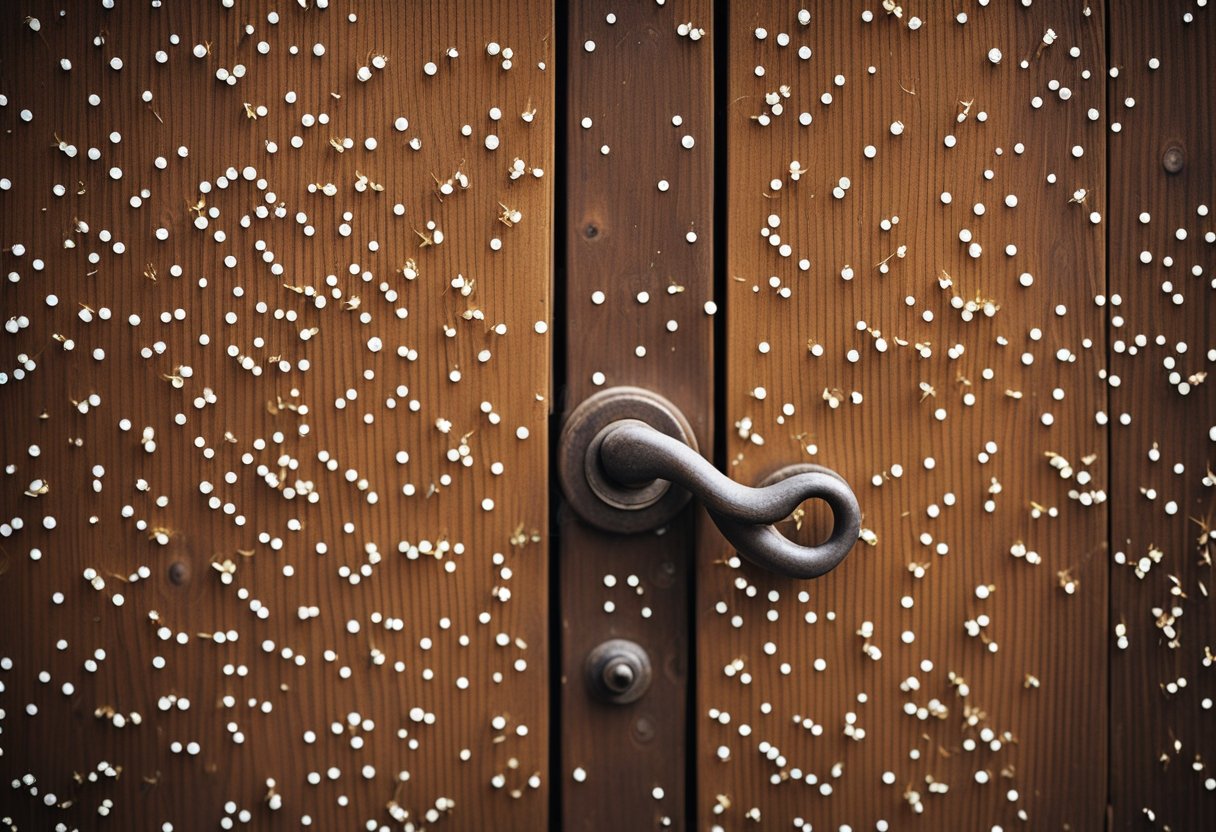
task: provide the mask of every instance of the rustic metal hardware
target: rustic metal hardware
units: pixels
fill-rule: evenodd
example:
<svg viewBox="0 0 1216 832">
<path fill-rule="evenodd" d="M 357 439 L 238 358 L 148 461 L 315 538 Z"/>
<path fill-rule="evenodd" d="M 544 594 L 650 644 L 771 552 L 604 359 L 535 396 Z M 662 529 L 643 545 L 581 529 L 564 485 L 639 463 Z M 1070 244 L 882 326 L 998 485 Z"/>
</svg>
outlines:
<svg viewBox="0 0 1216 832">
<path fill-rule="evenodd" d="M 673 488 L 667 480 L 655 480 L 646 484 L 627 485 L 611 479 L 598 462 L 605 428 L 627 419 L 638 420 L 696 451 L 697 445 L 692 429 L 677 407 L 665 398 L 642 388 L 618 387 L 596 393 L 582 402 L 564 422 L 559 449 L 558 470 L 563 489 L 569 503 L 583 520 L 600 529 L 627 534 L 651 530 L 670 523 L 692 496 L 685 489 Z"/>
<path fill-rule="evenodd" d="M 845 557 L 859 537 L 860 509 L 851 488 L 838 474 L 821 466 L 801 464 L 781 468 L 757 487 L 744 486 L 721 473 L 699 454 L 690 427 L 673 404 L 650 391 L 624 386 L 597 393 L 580 404 L 565 422 L 559 447 L 559 476 L 568 502 L 585 522 L 610 532 L 633 533 L 658 528 L 675 517 L 693 493 L 700 499 L 719 529 L 743 557 L 764 568 L 787 577 L 814 578 L 831 570 Z M 825 500 L 833 512 L 833 531 L 825 542 L 807 548 L 788 539 L 771 525 L 789 517 L 803 501 L 814 498 Z"/>
<path fill-rule="evenodd" d="M 652 677 L 652 668 L 648 654 L 642 646 L 627 639 L 614 639 L 601 643 L 588 654 L 585 664 L 587 683 L 597 697 L 612 704 L 627 704 L 640 698 L 649 688 Z"/>
</svg>

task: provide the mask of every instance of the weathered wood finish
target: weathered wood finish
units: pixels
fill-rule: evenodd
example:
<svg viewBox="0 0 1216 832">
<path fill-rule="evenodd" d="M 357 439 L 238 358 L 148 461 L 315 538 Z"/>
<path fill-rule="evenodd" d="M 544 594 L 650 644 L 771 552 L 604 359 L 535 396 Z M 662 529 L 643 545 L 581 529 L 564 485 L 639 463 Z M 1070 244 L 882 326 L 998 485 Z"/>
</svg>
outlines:
<svg viewBox="0 0 1216 832">
<path fill-rule="evenodd" d="M 943 10 L 904 6 L 902 22 L 875 3 L 872 23 L 855 6 L 813 4 L 811 25 L 800 26 L 789 3 L 731 4 L 729 38 L 726 332 L 728 459 L 732 476 L 751 483 L 790 461 L 815 461 L 835 468 L 854 485 L 876 545 L 861 544 L 833 574 L 806 584 L 720 563 L 732 554 L 722 543 L 707 542 L 697 567 L 699 814 L 731 830 L 757 818 L 766 828 L 787 829 L 799 818 L 818 829 L 908 827 L 918 799 L 924 811 L 914 827 L 938 829 L 1018 828 L 1021 810 L 1035 829 L 1100 829 L 1104 818 L 1106 779 L 1106 506 L 1082 507 L 1066 493 L 1107 487 L 1106 437 L 1094 418 L 1104 408 L 1105 320 L 1093 297 L 1104 292 L 1104 224 L 1090 224 L 1089 210 L 1103 211 L 1105 119 L 1087 120 L 1087 108 L 1105 108 L 1103 4 L 1035 5 L 968 6 L 965 26 Z M 950 296 L 992 299 L 1000 310 L 965 324 Z M 1045 453 L 1059 453 L 1094 479 L 1083 487 L 1056 474 Z M 767 111 L 763 95 L 783 85 L 792 91 L 768 127 L 751 119 Z M 941 719 L 904 714 L 935 699 L 948 710 Z M 963 621 L 989 615 L 984 639 L 967 637 Z M 1038 567 L 1010 555 L 1017 540 L 1043 557 Z M 984 251 L 973 260 L 957 235 L 970 228 Z M 760 234 L 764 227 L 793 247 L 787 259 Z M 1065 595 L 1057 575 L 1067 569 L 1080 582 L 1075 595 Z M 983 510 L 993 477 L 1002 485 L 993 514 Z M 1058 517 L 1031 519 L 1033 504 L 1058 508 Z M 1072 89 L 1067 102 L 1048 89 L 1051 78 Z M 852 180 L 843 201 L 831 194 L 841 176 Z M 1084 207 L 1069 201 L 1078 187 L 1091 189 Z M 822 397 L 826 388 L 845 397 L 835 410 Z M 739 427 L 745 418 L 764 445 L 753 444 Z M 1047 27 L 1059 34 L 1054 45 L 1038 49 Z M 998 446 L 987 465 L 977 460 L 990 440 Z M 981 730 L 991 728 L 1002 747 L 991 751 Z M 845 736 L 851 713 L 865 739 Z M 806 170 L 796 183 L 788 174 L 795 159 Z M 986 58 L 992 46 L 1005 53 L 999 66 Z M 938 288 L 942 270 L 952 276 L 953 289 Z M 994 585 L 988 600 L 977 599 L 975 588 Z M 1058 349 L 1071 350 L 1075 363 L 1057 361 Z M 928 569 L 919 581 L 908 570 L 917 562 Z M 965 101 L 974 101 L 963 123 L 955 120 Z M 897 215 L 900 222 L 884 233 L 879 222 Z M 809 341 L 823 345 L 822 358 L 808 354 Z M 909 28 L 912 14 L 926 16 L 923 28 Z M 1031 288 L 1018 285 L 1023 271 L 1035 275 Z M 867 644 L 882 650 L 879 661 L 862 652 Z M 823 726 L 818 737 L 795 719 Z M 769 277 L 792 293 L 781 298 Z M 910 676 L 920 689 L 900 690 Z"/>
<path fill-rule="evenodd" d="M 2 542 L 0 626 L 3 735 L 1 815 L 27 827 L 216 829 L 229 801 L 252 814 L 248 828 L 345 828 L 394 823 L 386 805 L 395 800 L 419 826 L 532 830 L 546 826 L 548 807 L 547 429 L 550 338 L 533 327 L 550 319 L 554 107 L 551 3 L 412 2 L 301 9 L 297 3 L 123 4 L 109 12 L 96 3 L 7 6 L 0 17 L 3 171 L 13 187 L 0 195 L 4 259 L 3 317 L 28 315 L 30 327 L 5 338 L 0 406 L 4 521 L 24 517 L 25 528 Z M 221 212 L 204 231 L 193 227 L 200 181 L 214 182 L 232 165 L 238 180 L 205 196 Z M 262 463 L 286 481 L 313 480 L 320 501 L 287 500 L 254 471 Z M 397 544 L 445 541 L 465 551 L 410 559 Z M 439 201 L 435 184 L 462 167 L 470 187 Z M 367 563 L 370 543 L 383 558 L 356 587 L 338 573 Z M 446 235 L 443 244 L 420 249 L 416 234 L 433 218 Z M 515 155 L 547 174 L 509 182 L 507 173 Z M 107 762 L 122 775 L 79 786 L 72 780 Z M 330 301 L 323 310 L 283 285 L 318 286 Z M 93 714 L 100 707 L 143 718 L 120 729 Z M 491 40 L 515 49 L 510 72 L 485 52 Z M 232 516 L 208 508 L 202 480 L 236 508 Z M 266 371 L 256 378 L 225 353 L 231 343 Z M 364 84 L 355 77 L 378 51 L 389 65 Z M 113 310 L 110 321 L 82 322 L 80 304 Z M 214 76 L 239 62 L 249 71 L 231 88 Z M 17 353 L 34 356 L 38 369 L 16 382 Z M 499 223 L 500 201 L 524 214 L 513 229 Z M 35 499 L 21 494 L 36 476 L 49 480 L 50 492 Z M 152 612 L 188 645 L 159 640 Z M 473 466 L 448 459 L 466 433 Z M 178 390 L 164 378 L 182 364 L 194 369 Z M 159 710 L 159 699 L 188 696 L 190 709 Z M 276 817 L 266 801 L 269 777 L 284 802 Z M 201 411 L 191 403 L 207 386 L 219 400 Z M 385 188 L 356 193 L 356 170 Z M 459 273 L 477 284 L 468 298 L 450 283 Z M 143 426 L 155 427 L 155 454 L 140 447 Z M 170 752 L 174 741 L 201 743 L 199 755 Z M 127 247 L 121 256 L 99 238 L 104 228 Z M 85 415 L 73 406 L 94 392 L 102 401 Z M 90 566 L 106 581 L 99 593 L 81 575 Z M 246 165 L 267 181 L 264 191 L 239 175 Z M 82 667 L 99 647 L 107 654 L 94 674 Z M 165 353 L 144 361 L 138 351 L 160 340 Z M 410 283 L 399 270 L 414 257 L 421 275 Z M 328 125 L 302 126 L 305 113 L 330 115 Z M 91 489 L 93 465 L 105 465 L 100 494 Z M 56 149 L 57 137 L 80 148 L 73 160 Z M 274 276 L 257 240 L 286 268 Z M 236 563 L 231 586 L 211 566 Z M 30 773 L 38 794 L 8 784 Z M 228 631 L 240 639 L 220 644 L 201 635 Z M 305 212 L 317 234 L 307 238 L 295 212 Z M 375 614 L 402 620 L 401 631 L 374 622 Z M 320 618 L 299 620 L 299 606 L 318 606 Z M 280 453 L 299 460 L 299 470 L 280 470 Z M 152 192 L 136 210 L 127 201 L 143 187 Z M 435 715 L 433 725 L 410 718 L 413 707 Z M 349 238 L 338 233 L 346 210 L 354 214 Z M 350 136 L 355 146 L 340 153 L 329 142 Z M 167 546 L 149 540 L 153 528 L 167 529 Z M 416 362 L 397 356 L 398 344 L 417 350 Z M 240 224 L 260 204 L 271 216 Z M 279 308 L 299 312 L 295 324 L 276 317 Z M 479 409 L 483 401 L 502 417 L 497 425 Z M 382 281 L 400 295 L 391 303 L 377 287 Z M 96 813 L 107 797 L 114 805 L 105 822 Z M 307 186 L 336 184 L 332 199 Z M 314 325 L 320 331 L 306 343 L 296 333 Z M 22 22 L 27 13 L 40 18 L 40 33 Z M 488 133 L 502 140 L 494 153 L 483 145 Z M 45 808 L 47 793 L 72 808 Z M 123 581 L 143 564 L 147 580 Z M 251 119 L 243 104 L 269 111 Z M 350 387 L 359 397 L 334 406 Z M 161 323 L 176 308 L 186 320 Z M 478 307 L 485 321 L 460 318 Z M 292 362 L 282 373 L 269 356 Z"/>
<path fill-rule="evenodd" d="M 652 3 L 614 3 L 597 0 L 570 5 L 566 146 L 566 328 L 566 411 L 605 386 L 634 385 L 660 392 L 680 408 L 693 427 L 702 453 L 712 454 L 713 330 L 704 306 L 713 296 L 713 32 L 696 42 L 677 35 L 677 25 L 688 22 L 711 30 L 712 8 L 707 0 L 665 7 Z M 693 544 L 693 508 L 661 533 L 622 537 L 592 530 L 564 509 L 559 516 L 558 562 L 563 670 L 561 701 L 561 776 L 564 829 L 653 828 L 667 817 L 675 830 L 686 824 L 687 706 L 690 696 L 688 610 Z M 582 673 L 588 651 L 609 638 L 629 638 L 645 647 L 657 672 L 645 698 L 628 706 L 602 704 L 590 698 Z M 691 150 L 682 146 L 685 135 L 694 137 Z M 575 769 L 585 771 L 585 781 L 574 780 Z"/>
<path fill-rule="evenodd" d="M 10 323 L 0 360 L 0 822 L 24 828 L 215 829 L 226 816 L 242 828 L 653 829 L 878 829 L 1205 829 L 1216 826 L 1211 525 L 1213 521 L 1213 271 L 1216 21 L 1194 2 L 904 4 L 899 16 L 839 3 L 636 3 L 467 0 L 310 4 L 257 2 L 12 6 L 0 21 L 0 318 Z M 592 531 L 559 505 L 550 564 L 549 424 L 600 388 L 646 386 L 680 405 L 708 458 L 724 430 L 727 471 L 749 483 L 790 462 L 821 462 L 845 474 L 861 499 L 867 538 L 834 574 L 810 583 L 776 579 L 738 560 L 699 508 L 658 534 L 623 538 Z M 657 668 L 651 693 L 630 707 L 595 703 L 581 676 L 588 651 L 617 636 L 642 642 Z M 724 292 L 714 297 L 714 234 L 725 236 Z M 826 520 L 811 504 L 798 537 L 810 541 Z M 999 305 L 964 322 L 954 299 Z M 714 412 L 715 361 L 725 362 L 724 407 Z M 545 175 L 508 179 L 514 158 Z M 756 123 L 772 91 L 785 112 Z M 984 249 L 973 259 L 958 234 L 966 227 Z M 470 188 L 436 193 L 459 170 Z M 420 248 L 431 219 L 446 239 Z M 320 499 L 284 495 L 311 480 Z M 553 83 L 565 69 L 563 123 Z M 554 245 L 562 306 L 553 310 Z M 389 64 L 357 79 L 378 52 Z M 215 73 L 248 68 L 231 87 Z M 1010 555 L 1019 541 L 1043 563 Z M 987 614 L 982 638 L 964 628 Z"/>
<path fill-rule="evenodd" d="M 1108 117 L 1121 128 L 1109 136 L 1109 269 L 1111 297 L 1122 301 L 1111 309 L 1111 372 L 1120 382 L 1110 390 L 1112 509 L 1111 626 L 1126 625 L 1128 646 L 1111 645 L 1111 745 L 1110 796 L 1114 829 L 1210 829 L 1216 826 L 1216 799 L 1207 783 L 1216 781 L 1216 728 L 1211 704 L 1216 622 L 1211 600 L 1213 540 L 1204 536 L 1213 522 L 1216 461 L 1209 432 L 1216 423 L 1214 380 L 1186 379 L 1210 371 L 1216 356 L 1216 310 L 1212 234 L 1216 227 L 1216 146 L 1216 23 L 1211 10 L 1174 2 L 1145 13 L 1144 4 L 1118 0 L 1111 5 L 1110 63 L 1119 73 L 1108 81 Z M 1173 616 L 1177 646 L 1158 624 L 1153 608 Z M 1159 559 L 1141 579 L 1134 570 L 1155 549 Z M 1166 172 L 1167 153 L 1180 150 L 1181 171 Z M 1169 378 L 1172 371 L 1191 388 L 1185 396 Z"/>
</svg>

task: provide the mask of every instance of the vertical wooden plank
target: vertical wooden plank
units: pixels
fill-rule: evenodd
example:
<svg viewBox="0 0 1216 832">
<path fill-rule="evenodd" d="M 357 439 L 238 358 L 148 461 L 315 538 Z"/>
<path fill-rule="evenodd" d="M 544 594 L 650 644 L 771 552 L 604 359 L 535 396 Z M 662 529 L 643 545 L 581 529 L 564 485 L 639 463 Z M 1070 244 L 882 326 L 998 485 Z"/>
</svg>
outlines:
<svg viewBox="0 0 1216 832">
<path fill-rule="evenodd" d="M 711 3 L 701 0 L 679 5 L 587 1 L 569 5 L 566 153 L 567 232 L 564 283 L 566 294 L 566 412 L 600 389 L 621 385 L 646 387 L 672 400 L 690 421 L 703 454 L 712 453 L 713 323 L 704 306 L 713 299 L 713 40 Z M 693 528 L 691 509 L 661 533 L 626 536 L 598 533 L 567 512 L 560 516 L 559 583 L 562 627 L 561 766 L 564 829 L 684 827 L 689 645 L 688 606 Z M 611 638 L 628 638 L 645 647 L 657 672 L 645 697 L 627 706 L 601 704 L 590 697 L 583 676 L 584 659 L 595 646 Z M 689 22 L 697 31 L 695 40 L 677 29 Z"/>
<path fill-rule="evenodd" d="M 5 339 L 0 365 L 3 545 L 0 585 L 1 816 L 23 828 L 215 829 L 222 823 L 258 828 L 543 828 L 548 817 L 547 474 L 553 139 L 552 6 L 547 1 L 400 3 L 162 4 L 31 4 L 5 8 L 1 21 L 3 310 L 29 323 Z M 470 180 L 446 196 L 437 187 L 459 170 Z M 513 158 L 537 172 L 510 180 Z"/>
<path fill-rule="evenodd" d="M 1211 659 L 1216 643 L 1216 621 L 1212 607 L 1212 539 L 1216 400 L 1206 376 L 1216 359 L 1214 258 L 1216 177 L 1212 138 L 1216 133 L 1216 23 L 1210 11 L 1191 4 L 1146 4 L 1119 0 L 1111 5 L 1108 97 L 1110 185 L 1111 478 L 1118 488 L 1112 495 L 1111 542 L 1114 560 L 1110 586 L 1112 626 L 1122 626 L 1110 642 L 1112 684 L 1110 796 L 1115 829 L 1202 829 L 1216 827 L 1216 758 Z"/>
<path fill-rule="evenodd" d="M 1095 416 L 1104 409 L 1105 315 L 1093 298 L 1104 293 L 1104 40 L 1102 4 L 967 4 L 964 17 L 907 2 L 895 13 L 816 3 L 802 23 L 797 7 L 763 1 L 730 8 L 726 427 L 731 473 L 749 484 L 791 462 L 818 462 L 838 470 L 855 486 L 864 514 L 864 540 L 835 572 L 811 584 L 779 579 L 737 562 L 724 544 L 706 547 L 698 576 L 699 812 L 718 828 L 740 828 L 753 819 L 768 828 L 934 829 L 1101 828 L 1106 801 L 1106 438 Z M 801 533 L 808 540 L 826 527 L 811 511 Z"/>
</svg>

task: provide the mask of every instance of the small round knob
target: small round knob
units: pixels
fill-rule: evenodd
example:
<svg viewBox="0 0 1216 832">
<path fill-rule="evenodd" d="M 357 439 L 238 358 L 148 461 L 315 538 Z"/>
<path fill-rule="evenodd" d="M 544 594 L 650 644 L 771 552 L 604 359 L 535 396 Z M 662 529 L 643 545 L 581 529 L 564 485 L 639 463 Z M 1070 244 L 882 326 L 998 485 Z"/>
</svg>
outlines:
<svg viewBox="0 0 1216 832">
<path fill-rule="evenodd" d="M 637 700 L 648 690 L 652 676 L 651 664 L 645 649 L 635 642 L 623 639 L 613 639 L 600 644 L 588 654 L 585 667 L 587 681 L 592 693 L 604 701 L 616 704 L 626 704 Z"/>
<path fill-rule="evenodd" d="M 628 690 L 633 684 L 636 678 L 635 672 L 632 666 L 625 661 L 617 659 L 605 667 L 602 680 L 609 689 L 619 694 Z"/>
</svg>

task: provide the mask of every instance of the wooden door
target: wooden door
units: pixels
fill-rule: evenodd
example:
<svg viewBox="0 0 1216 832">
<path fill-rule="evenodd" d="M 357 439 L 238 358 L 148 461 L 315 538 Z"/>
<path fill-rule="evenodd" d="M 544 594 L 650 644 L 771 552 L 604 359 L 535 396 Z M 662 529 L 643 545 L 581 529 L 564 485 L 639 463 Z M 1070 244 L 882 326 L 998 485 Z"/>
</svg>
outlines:
<svg viewBox="0 0 1216 832">
<path fill-rule="evenodd" d="M 685 4 L 674 21 L 672 9 L 649 3 L 624 4 L 598 1 L 572 4 L 565 25 L 568 61 L 563 159 L 566 186 L 565 227 L 558 292 L 567 324 L 556 354 L 564 356 L 562 410 L 566 415 L 592 394 L 633 385 L 659 393 L 681 410 L 705 455 L 713 454 L 714 422 L 714 35 L 695 40 L 675 30 L 680 23 L 709 27 L 713 14 L 709 0 Z M 655 534 L 620 535 L 591 528 L 564 504 L 557 515 L 561 666 L 560 734 L 561 824 L 566 829 L 604 829 L 612 825 L 684 828 L 693 799 L 695 768 L 689 748 L 696 727 L 691 718 L 693 639 L 690 601 L 697 531 L 692 510 Z M 625 638 L 645 649 L 656 672 L 644 698 L 627 706 L 605 703 L 588 693 L 584 670 L 585 659 L 599 644 Z"/>
<path fill-rule="evenodd" d="M 1094 415 L 1105 408 L 1106 337 L 1104 241 L 1106 188 L 1103 8 L 967 8 L 964 22 L 908 5 L 900 15 L 838 7 L 814 9 L 806 26 L 782 3 L 757 3 L 731 12 L 727 276 L 727 423 L 750 426 L 728 434 L 727 460 L 734 476 L 751 481 L 794 458 L 825 463 L 853 482 L 864 514 L 862 542 L 839 570 L 810 585 L 714 566 L 728 553 L 705 546 L 699 576 L 700 809 L 731 829 L 749 817 L 780 828 L 941 828 L 1099 828 L 1106 809 L 1107 509 L 1105 501 L 1070 498 L 1069 492 L 1104 493 L 1109 486 L 1106 434 Z"/>
<path fill-rule="evenodd" d="M 811 584 L 775 579 L 740 562 L 711 534 L 700 537 L 696 599 L 698 818 L 703 826 L 821 829 L 1211 828 L 1211 646 L 1216 624 L 1210 607 L 1213 399 L 1204 379 L 1213 359 L 1211 108 L 1213 21 L 1200 5 L 1123 3 L 818 6 L 805 13 L 784 3 L 730 5 L 726 129 L 725 400 L 718 418 L 728 444 L 720 464 L 747 483 L 796 458 L 826 463 L 854 483 L 865 517 L 860 545 L 837 571 Z M 811 515 L 799 533 L 813 537 L 824 527 Z"/>
<path fill-rule="evenodd" d="M 0 389 L 5 486 L 0 504 L 0 817 L 10 828 L 718 829 L 1205 829 L 1216 825 L 1211 676 L 1216 634 L 1211 602 L 1213 284 L 1213 18 L 1205 2 L 801 4 L 750 2 L 226 2 L 203 4 L 35 4 L 0 13 L 0 310 L 7 326 Z M 748 485 L 793 462 L 826 464 L 850 481 L 864 514 L 859 542 L 839 569 L 812 582 L 768 574 L 732 548 L 696 503 L 658 529 L 626 536 L 590 526 L 556 486 L 562 426 L 582 401 L 615 387 L 644 387 L 680 409 L 701 456 Z M 644 696 L 623 705 L 599 699 L 585 677 L 589 654 L 621 638 L 647 653 L 654 675 Z M 827 514 L 812 500 L 779 528 L 804 544 L 826 534 Z"/>
<path fill-rule="evenodd" d="M 28 4 L 3 10 L 4 318 L 11 319 L 2 372 L 4 506 L 2 642 L 4 817 L 23 828 L 542 828 L 548 816 L 549 722 L 547 487 L 555 105 L 551 3 L 453 3 Z"/>
<path fill-rule="evenodd" d="M 1110 437 L 1110 626 L 1116 629 L 1108 641 L 1111 709 L 1109 799 L 1114 828 L 1210 828 L 1216 824 L 1216 734 L 1212 717 L 1216 621 L 1211 602 L 1216 451 L 1216 402 L 1208 376 L 1216 359 L 1216 221 L 1216 162 L 1213 157 L 1216 26 L 1209 9 L 1179 4 L 1147 16 L 1137 3 L 1111 0 L 1109 30 L 1110 64 L 1120 70 L 1107 83 L 1107 109 L 1118 126 L 1107 145 L 1109 171 L 1108 312 L 1111 357 L 1108 414 L 1115 433 Z"/>
</svg>

